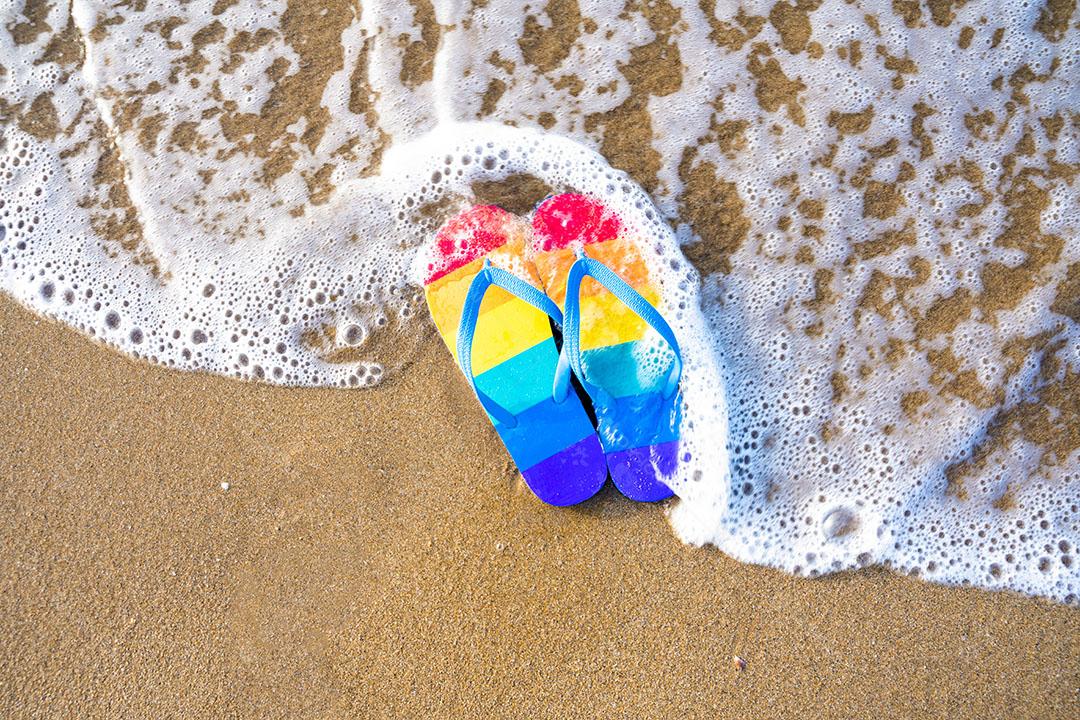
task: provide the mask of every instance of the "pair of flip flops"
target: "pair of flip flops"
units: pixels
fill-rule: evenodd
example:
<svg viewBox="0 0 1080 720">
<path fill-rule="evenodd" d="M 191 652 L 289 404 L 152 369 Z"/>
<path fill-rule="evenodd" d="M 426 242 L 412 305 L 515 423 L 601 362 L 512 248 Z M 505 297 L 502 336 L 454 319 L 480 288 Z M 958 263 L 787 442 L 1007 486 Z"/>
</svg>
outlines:
<svg viewBox="0 0 1080 720">
<path fill-rule="evenodd" d="M 617 488 L 630 499 L 649 502 L 672 496 L 668 483 L 678 464 L 681 359 L 674 333 L 656 308 L 661 293 L 641 255 L 639 242 L 614 213 L 587 195 L 564 194 L 548 198 L 536 208 L 530 222 L 495 206 L 475 206 L 448 220 L 437 233 L 425 282 L 426 299 L 435 325 L 470 383 L 530 489 L 544 502 L 562 507 L 584 501 L 598 492 L 609 474 Z M 571 375 L 591 402 L 592 419 Z M 552 324 L 562 333 L 560 350 Z"/>
</svg>

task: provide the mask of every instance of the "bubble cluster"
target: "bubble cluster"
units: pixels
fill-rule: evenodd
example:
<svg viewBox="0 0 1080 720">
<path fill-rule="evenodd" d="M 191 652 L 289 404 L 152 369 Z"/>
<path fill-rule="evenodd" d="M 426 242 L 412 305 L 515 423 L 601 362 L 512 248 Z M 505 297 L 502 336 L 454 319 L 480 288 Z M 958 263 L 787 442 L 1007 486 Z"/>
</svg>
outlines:
<svg viewBox="0 0 1080 720">
<path fill-rule="evenodd" d="M 1019 590 L 1075 603 L 1080 590 L 1080 451 L 1074 444 L 1080 329 L 1067 293 L 1080 276 L 1075 176 L 1080 154 L 1076 123 L 1078 33 L 1040 29 L 1040 3 L 998 8 L 971 2 L 939 15 L 915 6 L 916 18 L 838 1 L 798 9 L 807 23 L 791 28 L 771 13 L 775 2 L 582 3 L 572 24 L 530 4 L 434 3 L 434 20 L 379 2 L 312 19 L 283 6 L 149 1 L 137 12 L 85 2 L 52 4 L 45 19 L 50 31 L 26 40 L 0 30 L 0 286 L 23 303 L 134 356 L 173 367 L 280 384 L 368 388 L 405 365 L 426 336 L 422 284 L 436 227 L 471 202 L 495 203 L 523 215 L 547 193 L 574 191 L 598 195 L 639 238 L 684 352 L 684 447 L 672 523 L 687 542 L 711 543 L 737 558 L 811 576 L 875 563 L 937 581 Z M 522 34 L 527 23 L 563 43 L 558 54 Z M 660 342 L 639 359 L 658 373 L 671 359 Z"/>
</svg>

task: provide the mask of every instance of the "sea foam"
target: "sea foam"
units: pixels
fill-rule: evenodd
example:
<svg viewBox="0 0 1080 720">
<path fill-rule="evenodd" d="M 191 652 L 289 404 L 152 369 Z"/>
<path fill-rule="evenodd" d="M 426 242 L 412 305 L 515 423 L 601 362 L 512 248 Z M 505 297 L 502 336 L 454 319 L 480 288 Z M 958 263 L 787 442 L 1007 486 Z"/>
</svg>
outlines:
<svg viewBox="0 0 1080 720">
<path fill-rule="evenodd" d="M 437 224 L 470 202 L 571 190 L 597 194 L 641 234 L 688 361 L 685 383 L 687 453 L 670 517 L 685 541 L 714 544 L 734 557 L 810 575 L 878 563 L 943 582 L 1013 589 L 1075 603 L 1080 589 L 1075 547 L 1080 540 L 1080 251 L 1075 179 L 1080 153 L 1077 32 L 1055 7 L 895 3 L 883 9 L 855 2 L 640 3 L 447 3 L 259 2 L 115 3 L 78 1 L 0 9 L 0 286 L 20 301 L 130 354 L 175 367 L 294 385 L 374 386 L 415 353 L 427 321 L 415 267 Z"/>
</svg>

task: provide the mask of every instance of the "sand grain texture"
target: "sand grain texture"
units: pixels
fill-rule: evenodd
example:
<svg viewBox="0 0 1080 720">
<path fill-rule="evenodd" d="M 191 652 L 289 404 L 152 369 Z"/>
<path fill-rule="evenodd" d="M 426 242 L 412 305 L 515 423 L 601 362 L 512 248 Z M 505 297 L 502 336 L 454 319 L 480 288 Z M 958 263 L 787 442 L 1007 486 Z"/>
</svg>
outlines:
<svg viewBox="0 0 1080 720">
<path fill-rule="evenodd" d="M 5 299 L 0 300 L 0 453 L 5 481 L 0 496 L 0 713 L 5 717 L 917 717 L 1076 717 L 1080 676 L 1080 615 L 1073 609 L 1010 594 L 941 587 L 873 571 L 808 580 L 737 563 L 716 551 L 680 546 L 658 507 L 633 505 L 609 491 L 578 509 L 545 508 L 517 482 L 497 438 L 434 338 L 400 379 L 374 391 L 284 389 L 167 369 L 129 360 Z M 373 431 L 360 431 L 361 418 L 380 417 Z M 742 673 L 732 666 L 733 653 L 748 662 Z"/>
</svg>

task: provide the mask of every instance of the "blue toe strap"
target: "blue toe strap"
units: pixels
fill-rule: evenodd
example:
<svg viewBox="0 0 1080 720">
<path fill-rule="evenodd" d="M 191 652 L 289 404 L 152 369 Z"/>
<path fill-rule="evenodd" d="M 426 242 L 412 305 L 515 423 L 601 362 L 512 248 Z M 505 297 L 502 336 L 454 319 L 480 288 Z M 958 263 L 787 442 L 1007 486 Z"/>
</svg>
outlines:
<svg viewBox="0 0 1080 720">
<path fill-rule="evenodd" d="M 563 325 L 563 345 L 556 374 L 554 390 L 555 397 L 561 399 L 568 393 L 571 369 L 591 389 L 599 389 L 590 385 L 585 377 L 581 359 L 580 336 L 580 286 L 585 276 L 592 277 L 647 323 L 657 331 L 674 352 L 674 361 L 663 392 L 664 398 L 670 398 L 677 390 L 681 376 L 682 366 L 681 352 L 671 327 L 652 304 L 607 266 L 579 251 L 578 258 L 570 268 L 566 285 L 565 318 Z"/>
<path fill-rule="evenodd" d="M 464 302 L 456 340 L 458 359 L 460 366 L 482 405 L 494 420 L 507 427 L 517 426 L 516 417 L 478 389 L 472 370 L 472 351 L 476 327 L 483 298 L 491 286 L 497 286 L 542 311 L 554 320 L 557 325 L 562 325 L 563 317 L 557 305 L 540 290 L 511 273 L 491 265 L 489 260 L 485 260 L 483 267 L 471 282 Z"/>
</svg>

